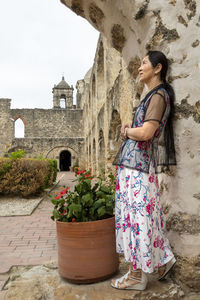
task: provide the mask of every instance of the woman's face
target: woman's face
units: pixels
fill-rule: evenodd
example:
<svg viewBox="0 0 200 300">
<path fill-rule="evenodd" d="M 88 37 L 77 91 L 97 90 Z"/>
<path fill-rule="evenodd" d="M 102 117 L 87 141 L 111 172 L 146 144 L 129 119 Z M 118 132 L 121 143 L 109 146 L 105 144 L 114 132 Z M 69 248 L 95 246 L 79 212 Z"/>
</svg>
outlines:
<svg viewBox="0 0 200 300">
<path fill-rule="evenodd" d="M 145 56 L 142 61 L 141 65 L 138 70 L 139 72 L 140 81 L 144 83 L 148 83 L 155 75 L 155 70 L 150 61 L 148 57 L 149 56 Z"/>
</svg>

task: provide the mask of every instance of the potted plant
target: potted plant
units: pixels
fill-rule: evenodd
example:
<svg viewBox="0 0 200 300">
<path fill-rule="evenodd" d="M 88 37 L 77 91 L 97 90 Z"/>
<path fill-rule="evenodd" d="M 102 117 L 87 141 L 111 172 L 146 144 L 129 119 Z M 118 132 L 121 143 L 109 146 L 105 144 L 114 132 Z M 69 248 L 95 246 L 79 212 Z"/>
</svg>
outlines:
<svg viewBox="0 0 200 300">
<path fill-rule="evenodd" d="M 69 187 L 64 188 L 57 197 L 51 200 L 54 205 L 53 214 L 51 218 L 56 221 L 58 248 L 58 270 L 60 275 L 72 282 L 77 283 L 91 283 L 106 279 L 118 271 L 118 254 L 116 253 L 114 208 L 115 196 L 115 176 L 111 173 L 108 177 L 105 183 L 101 177 L 94 178 L 89 171 L 82 170 L 82 171 L 77 170 L 75 174 L 77 183 L 73 191 L 69 191 Z"/>
</svg>

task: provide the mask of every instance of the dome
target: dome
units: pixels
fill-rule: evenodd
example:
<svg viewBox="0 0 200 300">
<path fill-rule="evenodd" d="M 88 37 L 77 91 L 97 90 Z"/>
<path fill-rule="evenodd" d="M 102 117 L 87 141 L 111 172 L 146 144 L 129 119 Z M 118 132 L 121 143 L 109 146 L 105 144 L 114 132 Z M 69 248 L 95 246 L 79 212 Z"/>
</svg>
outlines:
<svg viewBox="0 0 200 300">
<path fill-rule="evenodd" d="M 65 80 L 63 75 L 62 78 L 62 79 L 59 84 L 54 87 L 54 88 L 59 89 L 70 89 L 70 87 L 66 81 Z"/>
</svg>

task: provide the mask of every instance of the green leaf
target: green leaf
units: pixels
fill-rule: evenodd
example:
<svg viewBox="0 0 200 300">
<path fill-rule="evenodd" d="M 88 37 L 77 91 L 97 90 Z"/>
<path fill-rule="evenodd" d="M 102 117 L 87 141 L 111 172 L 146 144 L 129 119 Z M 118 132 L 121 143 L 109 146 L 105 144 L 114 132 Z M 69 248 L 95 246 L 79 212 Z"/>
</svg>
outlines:
<svg viewBox="0 0 200 300">
<path fill-rule="evenodd" d="M 68 215 L 67 213 L 67 218 L 71 218 L 73 215 L 72 211 L 69 210 Z"/>
<path fill-rule="evenodd" d="M 106 214 L 113 216 L 114 215 L 114 211 L 113 208 L 109 208 L 109 210 L 107 207 L 106 212 Z"/>
<path fill-rule="evenodd" d="M 99 176 L 98 178 L 98 185 L 101 185 L 102 184 L 102 180 Z"/>
<path fill-rule="evenodd" d="M 113 208 L 113 206 L 114 206 L 112 202 L 106 202 L 106 207 L 110 208 L 108 207 Z"/>
<path fill-rule="evenodd" d="M 113 174 L 109 174 L 108 176 L 113 182 L 115 180 L 115 176 Z"/>
<path fill-rule="evenodd" d="M 91 207 L 89 211 L 90 215 L 93 216 L 94 216 L 94 214 L 95 208 L 93 207 Z"/>
<path fill-rule="evenodd" d="M 81 194 L 81 190 L 82 190 L 81 184 L 77 184 L 75 187 L 75 191 L 79 194 Z"/>
<path fill-rule="evenodd" d="M 101 191 L 97 191 L 96 194 L 98 198 L 106 198 L 106 197 L 105 193 Z"/>
<path fill-rule="evenodd" d="M 61 206 L 65 204 L 65 199 L 61 198 L 63 199 L 60 199 L 56 200 L 59 205 Z"/>
<path fill-rule="evenodd" d="M 109 188 L 105 186 L 101 186 L 100 188 L 100 192 L 101 191 L 108 194 L 110 193 L 110 188 Z"/>
<path fill-rule="evenodd" d="M 105 203 L 105 199 L 102 198 L 100 199 L 96 201 L 95 202 L 93 206 L 95 210 L 96 209 L 103 205 Z"/>
<path fill-rule="evenodd" d="M 58 209 L 54 209 L 53 212 L 53 216 L 56 220 L 57 219 L 61 216 L 60 215 L 57 210 Z"/>
<path fill-rule="evenodd" d="M 82 196 L 82 202 L 88 206 L 91 206 L 93 203 L 93 194 L 91 193 L 87 193 L 86 195 Z"/>
<path fill-rule="evenodd" d="M 52 204 L 57 205 L 58 204 L 57 200 L 53 199 L 51 199 Z"/>
<path fill-rule="evenodd" d="M 106 200 L 109 201 L 113 201 L 115 198 L 115 196 L 113 195 L 106 195 Z"/>
<path fill-rule="evenodd" d="M 106 210 L 105 206 L 101 206 L 103 207 L 99 207 L 97 211 L 99 217 L 102 217 L 104 214 L 105 216 Z"/>
<path fill-rule="evenodd" d="M 77 219 L 79 216 L 79 214 L 82 210 L 82 206 L 79 204 L 72 203 L 71 205 L 70 203 L 69 209 L 73 214 Z"/>
<path fill-rule="evenodd" d="M 87 179 L 84 179 L 84 182 L 89 186 L 87 187 L 91 187 L 91 180 Z"/>
</svg>

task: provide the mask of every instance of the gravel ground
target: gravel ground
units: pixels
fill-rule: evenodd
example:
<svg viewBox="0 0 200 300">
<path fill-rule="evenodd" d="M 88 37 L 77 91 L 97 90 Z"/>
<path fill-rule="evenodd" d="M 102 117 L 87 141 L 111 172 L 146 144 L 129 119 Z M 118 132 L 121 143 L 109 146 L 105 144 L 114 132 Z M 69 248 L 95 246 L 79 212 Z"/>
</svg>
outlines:
<svg viewBox="0 0 200 300">
<path fill-rule="evenodd" d="M 43 197 L 38 197 L 26 199 L 27 198 L 13 197 L 1 196 L 0 199 L 0 216 L 14 216 L 31 215 L 34 210 L 39 204 L 42 201 Z"/>
</svg>

